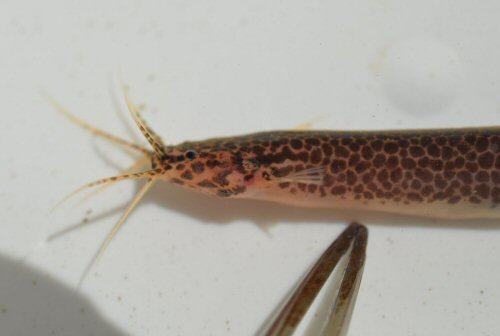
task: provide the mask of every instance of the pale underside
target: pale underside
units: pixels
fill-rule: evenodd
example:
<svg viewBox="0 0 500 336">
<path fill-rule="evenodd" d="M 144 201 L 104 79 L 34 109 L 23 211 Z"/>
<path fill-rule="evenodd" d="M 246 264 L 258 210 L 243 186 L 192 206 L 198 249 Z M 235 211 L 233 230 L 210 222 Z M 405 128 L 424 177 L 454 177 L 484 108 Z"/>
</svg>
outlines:
<svg viewBox="0 0 500 336">
<path fill-rule="evenodd" d="M 289 205 L 310 208 L 326 208 L 345 211 L 369 211 L 430 218 L 451 219 L 491 219 L 500 218 L 500 208 L 488 202 L 477 204 L 472 204 L 468 202 L 461 202 L 454 204 L 450 204 L 446 201 L 422 202 L 411 202 L 407 204 L 388 200 L 357 200 L 348 197 L 342 198 L 329 195 L 322 197 L 316 194 L 293 195 L 274 188 L 267 190 L 263 190 L 242 194 L 240 198 L 254 199 L 279 203 Z"/>
</svg>

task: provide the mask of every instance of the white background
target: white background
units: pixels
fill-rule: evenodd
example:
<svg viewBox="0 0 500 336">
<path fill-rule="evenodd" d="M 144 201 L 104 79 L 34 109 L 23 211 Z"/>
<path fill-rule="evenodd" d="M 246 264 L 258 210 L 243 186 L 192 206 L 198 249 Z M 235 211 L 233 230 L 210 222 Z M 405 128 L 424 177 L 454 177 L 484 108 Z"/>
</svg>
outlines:
<svg viewBox="0 0 500 336">
<path fill-rule="evenodd" d="M 250 201 L 217 200 L 159 183 L 137 209 L 78 291 L 76 287 L 83 270 L 139 185 L 128 181 L 101 193 L 77 208 L 74 201 L 49 214 L 54 204 L 75 188 L 88 181 L 113 174 L 133 161 L 111 146 L 86 134 L 57 113 L 40 94 L 41 87 L 81 118 L 118 135 L 132 138 L 113 103 L 112 78 L 122 76 L 137 104 L 143 104 L 146 119 L 168 143 L 266 130 L 290 128 L 316 117 L 325 117 L 314 126 L 326 129 L 368 129 L 500 125 L 500 19 L 499 1 L 360 1 L 15 1 L 3 0 L 0 9 L 0 335 L 253 335 L 292 285 L 351 220 L 360 220 L 369 226 L 368 259 L 349 335 L 500 335 L 500 224 L 495 221 L 446 222 L 394 216 L 300 209 Z M 88 220 L 88 224 L 47 243 L 47 236 Z"/>
</svg>

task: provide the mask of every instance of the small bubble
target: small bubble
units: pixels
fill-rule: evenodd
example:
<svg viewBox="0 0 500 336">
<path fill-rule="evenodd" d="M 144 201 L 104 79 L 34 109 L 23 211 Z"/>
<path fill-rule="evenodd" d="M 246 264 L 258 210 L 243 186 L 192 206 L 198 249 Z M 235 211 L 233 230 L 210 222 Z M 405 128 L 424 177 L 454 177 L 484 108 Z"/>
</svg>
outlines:
<svg viewBox="0 0 500 336">
<path fill-rule="evenodd" d="M 450 48 L 439 41 L 427 38 L 418 38 L 399 43 L 388 49 L 382 72 L 383 83 L 388 96 L 395 105 L 404 110 L 416 114 L 431 113 L 443 110 L 452 103 L 457 94 L 462 83 L 462 66 L 456 53 Z"/>
</svg>

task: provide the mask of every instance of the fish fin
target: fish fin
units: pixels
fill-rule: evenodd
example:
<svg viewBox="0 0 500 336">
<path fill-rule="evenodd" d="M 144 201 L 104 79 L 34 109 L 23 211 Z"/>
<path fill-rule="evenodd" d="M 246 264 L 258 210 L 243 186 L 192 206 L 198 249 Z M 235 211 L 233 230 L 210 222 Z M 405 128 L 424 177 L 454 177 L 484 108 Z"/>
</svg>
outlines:
<svg viewBox="0 0 500 336">
<path fill-rule="evenodd" d="M 308 130 L 312 129 L 314 125 L 323 120 L 327 117 L 326 116 L 325 114 L 318 116 L 302 123 L 292 128 L 292 130 L 300 131 L 303 130 Z"/>
<path fill-rule="evenodd" d="M 322 185 L 326 171 L 326 167 L 312 167 L 306 169 L 294 172 L 286 176 L 277 178 L 274 181 L 278 183 L 282 183 L 286 182 L 297 183 L 313 184 Z"/>
</svg>

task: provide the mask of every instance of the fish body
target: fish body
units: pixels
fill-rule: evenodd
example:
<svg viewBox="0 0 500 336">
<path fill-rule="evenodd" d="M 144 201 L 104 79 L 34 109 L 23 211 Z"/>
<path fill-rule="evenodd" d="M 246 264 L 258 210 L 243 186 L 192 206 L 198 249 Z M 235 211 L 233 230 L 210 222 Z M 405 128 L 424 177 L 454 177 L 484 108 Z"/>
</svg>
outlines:
<svg viewBox="0 0 500 336">
<path fill-rule="evenodd" d="M 165 145 L 161 139 L 146 123 L 124 89 L 124 97 L 133 120 L 150 145 L 150 149 L 118 137 L 89 124 L 72 114 L 49 97 L 54 107 L 76 124 L 90 132 L 120 146 L 136 152 L 142 156 L 135 164 L 118 175 L 93 181 L 77 189 L 62 201 L 81 191 L 98 186 L 102 188 L 124 180 L 146 180 L 102 244 L 80 279 L 80 283 L 147 192 L 155 183 L 162 180 L 195 191 L 225 199 L 235 198 L 263 200 L 304 207 L 376 211 L 397 214 L 449 219 L 484 218 L 500 218 L 500 127 L 409 130 L 365 131 L 273 131 L 187 142 L 176 145 Z M 147 169 L 136 171 L 145 164 Z"/>
<path fill-rule="evenodd" d="M 224 198 L 245 198 L 271 201 L 298 206 L 358 210 L 368 210 L 440 218 L 500 218 L 498 206 L 500 202 L 500 128 L 466 128 L 468 129 L 365 131 L 274 131 L 194 142 L 185 142 L 175 146 L 164 146 L 162 155 L 154 154 L 153 166 L 161 167 L 163 179 L 194 190 Z"/>
</svg>

